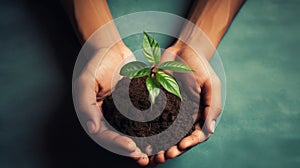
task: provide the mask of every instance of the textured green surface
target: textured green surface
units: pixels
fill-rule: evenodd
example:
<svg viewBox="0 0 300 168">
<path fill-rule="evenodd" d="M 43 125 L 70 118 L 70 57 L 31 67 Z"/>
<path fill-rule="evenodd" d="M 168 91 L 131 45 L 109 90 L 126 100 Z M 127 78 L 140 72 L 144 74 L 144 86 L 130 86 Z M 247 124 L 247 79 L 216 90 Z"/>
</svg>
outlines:
<svg viewBox="0 0 300 168">
<path fill-rule="evenodd" d="M 288 168 L 300 166 L 300 104 L 299 100 L 300 88 L 299 67 L 300 57 L 300 32 L 299 11 L 300 1 L 294 0 L 281 1 L 277 0 L 249 0 L 242 8 L 219 47 L 219 52 L 223 60 L 227 77 L 227 99 L 223 117 L 214 135 L 209 141 L 194 148 L 185 154 L 158 167 L 204 167 L 232 168 L 247 167 L 283 167 Z M 0 168 L 21 167 L 100 167 L 101 163 L 111 159 L 114 165 L 120 164 L 122 168 L 131 164 L 122 162 L 115 156 L 105 153 L 106 158 L 97 151 L 101 149 L 87 137 L 78 123 L 71 101 L 71 81 L 72 69 L 78 49 L 78 45 L 65 16 L 58 4 L 50 2 L 12 1 L 2 2 L 0 9 L 0 35 L 1 39 L 0 52 L 0 83 L 1 87 L 0 102 Z M 151 1 L 132 0 L 128 1 L 114 0 L 109 1 L 114 18 L 133 12 L 147 10 L 156 10 L 168 12 L 184 16 L 189 5 L 185 0 Z M 127 44 L 134 48 L 141 38 L 137 36 L 127 40 Z M 162 43 L 169 44 L 168 39 L 161 38 Z"/>
</svg>

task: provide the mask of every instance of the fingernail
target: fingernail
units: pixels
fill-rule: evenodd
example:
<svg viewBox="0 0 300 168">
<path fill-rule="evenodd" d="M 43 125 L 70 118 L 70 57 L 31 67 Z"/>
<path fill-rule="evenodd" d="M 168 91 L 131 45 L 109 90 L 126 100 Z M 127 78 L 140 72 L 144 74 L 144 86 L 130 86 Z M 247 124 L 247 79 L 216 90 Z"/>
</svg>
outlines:
<svg viewBox="0 0 300 168">
<path fill-rule="evenodd" d="M 91 121 L 87 121 L 86 125 L 89 133 L 92 134 L 96 132 L 96 128 L 95 124 Z"/>
<path fill-rule="evenodd" d="M 215 120 L 213 120 L 210 125 L 210 128 L 212 132 L 213 134 L 215 130 L 215 124 L 216 124 Z"/>
</svg>

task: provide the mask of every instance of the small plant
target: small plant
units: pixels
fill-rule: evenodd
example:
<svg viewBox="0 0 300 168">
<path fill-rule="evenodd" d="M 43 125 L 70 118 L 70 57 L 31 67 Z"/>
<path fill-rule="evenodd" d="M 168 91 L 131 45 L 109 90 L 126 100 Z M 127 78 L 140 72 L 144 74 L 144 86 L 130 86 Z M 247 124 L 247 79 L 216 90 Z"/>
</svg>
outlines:
<svg viewBox="0 0 300 168">
<path fill-rule="evenodd" d="M 146 79 L 146 87 L 149 93 L 150 100 L 153 105 L 156 98 L 159 94 L 160 90 L 160 84 L 164 88 L 169 92 L 177 96 L 181 99 L 182 98 L 178 84 L 174 77 L 164 72 L 163 70 L 170 70 L 176 72 L 192 72 L 193 70 L 185 64 L 181 62 L 175 61 L 170 61 L 164 62 L 159 65 L 160 60 L 161 56 L 161 51 L 160 47 L 158 43 L 154 38 L 150 36 L 144 31 L 144 36 L 142 46 L 143 54 L 146 59 L 151 65 L 151 66 L 139 61 L 134 61 L 126 64 L 122 67 L 120 71 L 120 75 L 125 76 L 132 78 L 136 78 L 145 76 L 149 76 Z"/>
</svg>

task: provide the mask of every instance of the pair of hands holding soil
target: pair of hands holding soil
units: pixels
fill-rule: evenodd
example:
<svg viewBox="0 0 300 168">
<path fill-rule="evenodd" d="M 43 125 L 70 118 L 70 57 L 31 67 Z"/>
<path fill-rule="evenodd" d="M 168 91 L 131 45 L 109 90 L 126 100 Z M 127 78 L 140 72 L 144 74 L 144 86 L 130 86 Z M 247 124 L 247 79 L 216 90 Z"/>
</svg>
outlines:
<svg viewBox="0 0 300 168">
<path fill-rule="evenodd" d="M 132 59 L 133 55 L 131 51 L 122 42 L 117 29 L 113 23 L 109 7 L 106 1 L 94 0 L 62 0 L 63 4 L 81 42 L 86 42 L 91 35 L 100 27 L 106 25 L 107 29 L 104 30 L 97 39 L 97 50 L 85 60 L 87 64 L 78 77 L 75 82 L 75 87 L 80 87 L 80 91 L 77 96 L 75 101 L 78 103 L 76 107 L 79 112 L 82 125 L 89 132 L 91 137 L 102 145 L 108 144 L 113 150 L 122 150 L 117 152 L 134 158 L 141 165 L 154 165 L 165 162 L 168 159 L 177 157 L 192 147 L 208 139 L 214 131 L 216 120 L 221 111 L 221 83 L 218 77 L 210 66 L 209 61 L 215 50 L 206 49 L 213 45 L 215 49 L 231 23 L 235 15 L 245 0 L 237 0 L 215 1 L 203 0 L 195 1 L 191 7 L 189 19 L 195 26 L 184 28 L 181 34 L 184 35 L 175 44 L 165 50 L 161 58 L 161 62 L 174 60 L 178 56 L 192 69 L 194 70 L 193 74 L 196 82 L 189 83 L 190 76 L 186 74 L 178 76 L 184 81 L 187 82 L 185 90 L 196 97 L 201 97 L 201 107 L 203 108 L 205 121 L 202 127 L 198 121 L 198 116 L 194 116 L 195 121 L 195 130 L 189 135 L 185 137 L 177 144 L 164 151 L 157 153 L 149 158 L 146 154 L 142 153 L 133 140 L 109 129 L 103 121 L 102 105 L 104 97 L 110 94 L 112 90 L 111 85 L 111 81 L 118 82 L 114 80 L 113 74 L 122 66 L 120 64 Z M 210 44 L 202 40 L 207 38 L 211 40 Z M 199 28 L 204 32 L 195 31 L 194 27 Z M 101 61 L 100 66 L 98 63 L 101 56 Z M 207 37 L 203 38 L 204 33 Z"/>
<path fill-rule="evenodd" d="M 201 107 L 203 108 L 205 121 L 204 126 L 200 125 L 198 115 L 194 116 L 195 121 L 195 130 L 189 135 L 185 137 L 176 145 L 172 146 L 165 151 L 162 151 L 150 157 L 143 153 L 132 139 L 121 135 L 109 129 L 103 120 L 102 106 L 103 100 L 107 95 L 111 94 L 112 89 L 111 81 L 114 81 L 114 74 L 126 60 L 133 60 L 133 54 L 131 52 L 122 41 L 110 48 L 102 48 L 97 51 L 93 57 L 97 58 L 101 57 L 100 65 L 98 59 L 90 59 L 86 67 L 78 79 L 81 90 L 78 97 L 79 98 L 78 102 L 81 102 L 80 108 L 81 115 L 83 119 L 82 124 L 86 125 L 86 129 L 94 139 L 101 144 L 106 143 L 114 150 L 119 150 L 117 152 L 133 158 L 141 165 L 155 165 L 160 163 L 164 163 L 167 159 L 175 158 L 192 147 L 208 139 L 215 129 L 215 122 L 221 111 L 221 84 L 219 79 L 211 67 L 208 61 L 204 56 L 202 60 L 191 47 L 180 41 L 165 50 L 162 55 L 161 62 L 175 60 L 178 55 L 190 68 L 194 70 L 193 75 L 194 80 L 190 80 L 190 76 L 187 74 L 180 75 L 181 81 L 196 81 L 196 83 L 186 83 L 183 89 L 191 95 L 195 96 L 196 101 L 201 95 Z M 90 102 L 95 102 L 97 99 L 97 103 L 92 107 L 90 106 Z M 95 95 L 89 95 L 92 91 Z M 96 75 L 92 74 L 96 71 Z"/>
</svg>

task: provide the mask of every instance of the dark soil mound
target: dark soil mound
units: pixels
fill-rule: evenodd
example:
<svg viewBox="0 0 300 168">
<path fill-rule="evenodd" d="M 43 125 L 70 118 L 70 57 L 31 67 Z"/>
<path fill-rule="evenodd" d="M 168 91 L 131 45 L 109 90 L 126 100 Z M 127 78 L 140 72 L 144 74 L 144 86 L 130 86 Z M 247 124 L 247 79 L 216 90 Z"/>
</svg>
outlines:
<svg viewBox="0 0 300 168">
<path fill-rule="evenodd" d="M 156 99 L 155 104 L 151 106 L 149 99 L 149 95 L 145 83 L 146 77 L 139 78 L 132 78 L 134 79 L 124 78 L 119 81 L 113 93 L 118 95 L 114 97 L 121 100 L 117 109 L 114 103 L 112 95 L 105 97 L 103 104 L 103 110 L 104 116 L 110 125 L 120 132 L 127 135 L 132 136 L 132 137 L 143 152 L 148 145 L 152 145 L 152 152 L 155 153 L 164 150 L 173 145 L 174 145 L 184 136 L 191 133 L 194 129 L 193 124 L 193 120 L 191 116 L 191 112 L 199 112 L 199 103 L 194 103 L 188 100 L 187 94 L 182 89 L 181 93 L 183 98 L 181 103 L 180 98 L 168 92 L 163 88 L 160 89 L 165 93 L 165 97 L 161 91 Z M 126 115 L 133 116 L 138 120 L 132 120 L 122 114 L 118 109 L 121 109 L 122 111 L 126 111 Z M 132 105 L 124 100 L 128 100 L 128 84 L 129 86 L 129 95 Z M 171 133 L 163 134 L 158 134 L 166 130 L 167 130 Z M 152 138 L 146 140 L 138 137 L 149 137 L 152 136 Z M 148 120 L 152 116 L 157 116 L 152 119 Z M 140 112 L 144 110 L 149 110 L 146 112 Z M 179 116 L 179 112 L 183 114 Z M 172 129 L 168 129 L 172 126 Z M 175 120 L 177 121 L 175 125 Z"/>
</svg>

